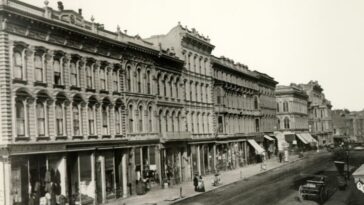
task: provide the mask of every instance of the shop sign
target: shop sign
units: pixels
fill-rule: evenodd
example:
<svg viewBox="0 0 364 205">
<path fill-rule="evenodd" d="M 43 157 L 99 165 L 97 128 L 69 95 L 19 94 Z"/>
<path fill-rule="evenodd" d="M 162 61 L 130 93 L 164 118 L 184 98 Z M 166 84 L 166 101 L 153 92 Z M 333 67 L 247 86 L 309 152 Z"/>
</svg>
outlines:
<svg viewBox="0 0 364 205">
<path fill-rule="evenodd" d="M 48 145 L 23 145 L 11 146 L 10 150 L 11 154 L 18 154 L 36 152 L 54 151 L 64 150 L 65 149 L 64 145 L 52 145 L 46 144 Z"/>
<path fill-rule="evenodd" d="M 364 184 L 360 179 L 356 184 L 357 189 L 363 193 L 364 193 Z"/>
</svg>

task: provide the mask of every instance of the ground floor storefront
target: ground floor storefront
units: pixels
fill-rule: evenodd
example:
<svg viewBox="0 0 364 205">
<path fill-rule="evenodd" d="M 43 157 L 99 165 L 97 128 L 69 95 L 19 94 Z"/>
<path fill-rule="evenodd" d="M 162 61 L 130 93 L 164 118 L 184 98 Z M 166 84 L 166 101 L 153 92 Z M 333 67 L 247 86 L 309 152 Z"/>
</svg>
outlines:
<svg viewBox="0 0 364 205">
<path fill-rule="evenodd" d="M 255 141 L 251 138 L 242 139 L 205 141 L 201 142 L 179 142 L 136 144 L 115 144 L 111 146 L 96 146 L 57 150 L 49 146 L 49 150 L 36 152 L 37 148 L 19 153 L 14 152 L 0 157 L 0 204 L 9 205 L 66 205 L 84 205 L 101 204 L 133 195 L 147 194 L 148 190 L 155 189 L 168 188 L 186 181 L 191 181 L 196 174 L 203 176 L 234 169 L 261 162 L 261 156 L 274 142 Z"/>
</svg>

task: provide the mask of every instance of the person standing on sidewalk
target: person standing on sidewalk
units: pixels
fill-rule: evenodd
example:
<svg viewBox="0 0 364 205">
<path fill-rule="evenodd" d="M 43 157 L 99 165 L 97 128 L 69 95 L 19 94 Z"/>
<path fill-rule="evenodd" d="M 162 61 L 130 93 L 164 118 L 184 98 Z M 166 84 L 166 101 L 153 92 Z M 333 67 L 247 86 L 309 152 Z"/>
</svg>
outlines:
<svg viewBox="0 0 364 205">
<path fill-rule="evenodd" d="M 282 163 L 283 157 L 282 152 L 279 152 L 279 162 Z"/>
<path fill-rule="evenodd" d="M 199 180 L 199 178 L 197 173 L 196 172 L 193 180 L 194 190 L 197 191 L 198 184 Z"/>
</svg>

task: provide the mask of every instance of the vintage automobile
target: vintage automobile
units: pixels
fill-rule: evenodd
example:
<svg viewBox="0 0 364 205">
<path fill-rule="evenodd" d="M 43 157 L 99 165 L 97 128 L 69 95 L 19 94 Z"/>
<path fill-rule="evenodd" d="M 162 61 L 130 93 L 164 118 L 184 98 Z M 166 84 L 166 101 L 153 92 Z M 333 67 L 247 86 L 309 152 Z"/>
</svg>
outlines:
<svg viewBox="0 0 364 205">
<path fill-rule="evenodd" d="M 308 199 L 312 199 L 317 200 L 321 203 L 325 201 L 327 199 L 328 195 L 326 184 L 327 177 L 323 175 L 313 175 L 306 180 L 305 184 L 301 185 L 298 190 L 301 197 L 301 198 L 306 200 Z"/>
</svg>

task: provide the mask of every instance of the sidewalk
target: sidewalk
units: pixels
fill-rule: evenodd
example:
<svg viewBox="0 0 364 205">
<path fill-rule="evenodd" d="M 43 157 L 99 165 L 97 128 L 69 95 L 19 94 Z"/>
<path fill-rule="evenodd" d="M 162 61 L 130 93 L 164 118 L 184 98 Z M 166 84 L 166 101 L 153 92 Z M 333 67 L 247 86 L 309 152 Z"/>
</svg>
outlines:
<svg viewBox="0 0 364 205">
<path fill-rule="evenodd" d="M 130 196 L 130 197 L 124 199 L 120 199 L 107 203 L 107 205 L 146 205 L 150 204 L 167 205 L 180 200 L 180 188 L 182 188 L 182 194 L 183 198 L 186 198 L 201 194 L 201 192 L 195 192 L 191 181 L 170 187 L 167 189 L 158 189 L 152 190 L 143 195 Z M 275 168 L 283 166 L 291 162 L 299 160 L 298 156 L 294 155 L 289 157 L 289 162 L 283 163 L 279 163 L 277 157 L 271 159 L 266 161 L 267 169 L 263 171 L 261 169 L 261 165 L 260 163 L 240 168 L 233 170 L 221 172 L 221 179 L 222 185 L 216 187 L 212 186 L 214 175 L 210 175 L 203 177 L 205 184 L 205 188 L 207 192 L 212 190 L 238 181 L 261 173 L 266 172 Z"/>
</svg>

